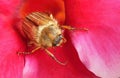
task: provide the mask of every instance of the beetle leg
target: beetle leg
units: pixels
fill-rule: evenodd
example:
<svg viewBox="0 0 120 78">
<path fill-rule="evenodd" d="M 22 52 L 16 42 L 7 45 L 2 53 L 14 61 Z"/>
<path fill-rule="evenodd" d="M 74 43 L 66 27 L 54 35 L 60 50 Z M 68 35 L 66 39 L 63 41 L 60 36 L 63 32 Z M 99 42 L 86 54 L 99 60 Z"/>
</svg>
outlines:
<svg viewBox="0 0 120 78">
<path fill-rule="evenodd" d="M 65 37 L 62 37 L 64 43 L 68 42 L 67 41 Z"/>
<path fill-rule="evenodd" d="M 30 52 L 20 52 L 16 53 L 19 55 L 22 54 L 29 55 L 27 54 L 32 54 L 33 53 L 39 49 L 41 48 L 39 47 L 38 47 L 34 49 Z"/>
<path fill-rule="evenodd" d="M 51 52 L 46 49 L 45 48 L 45 52 L 51 57 L 53 58 L 51 59 L 53 59 L 58 63 L 62 65 L 66 65 L 66 63 L 63 63 L 58 60 Z"/>
<path fill-rule="evenodd" d="M 59 27 L 61 27 L 61 28 L 69 30 L 81 30 L 88 31 L 88 29 L 86 28 L 75 28 L 70 26 L 64 25 L 63 25 Z"/>
<path fill-rule="evenodd" d="M 26 45 L 31 46 L 35 43 L 33 41 L 29 41 L 31 42 L 27 42 L 29 43 Z"/>
</svg>

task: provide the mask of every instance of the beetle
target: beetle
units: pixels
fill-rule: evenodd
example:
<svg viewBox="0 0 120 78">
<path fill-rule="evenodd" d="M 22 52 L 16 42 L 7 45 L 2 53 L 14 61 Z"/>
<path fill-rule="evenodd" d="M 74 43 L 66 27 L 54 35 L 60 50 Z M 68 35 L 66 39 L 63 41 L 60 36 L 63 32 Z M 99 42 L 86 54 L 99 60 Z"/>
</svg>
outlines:
<svg viewBox="0 0 120 78">
<path fill-rule="evenodd" d="M 33 53 L 37 50 L 41 48 L 45 50 L 45 52 L 57 62 L 62 65 L 65 65 L 65 63 L 63 63 L 58 60 L 57 59 L 49 50 L 46 49 L 49 48 L 59 46 L 61 46 L 64 42 L 65 44 L 66 40 L 64 36 L 63 37 L 63 32 L 61 31 L 65 29 L 72 30 L 77 29 L 70 26 L 62 25 L 60 27 L 60 25 L 56 19 L 54 18 L 52 14 L 45 13 L 41 12 L 33 12 L 29 14 L 24 18 L 24 19 L 22 23 L 22 29 L 24 37 L 28 40 L 28 44 L 31 45 L 33 45 L 37 48 L 35 48 L 30 52 L 18 52 L 18 54 L 29 54 Z M 82 30 L 87 30 L 84 28 L 82 28 Z"/>
</svg>

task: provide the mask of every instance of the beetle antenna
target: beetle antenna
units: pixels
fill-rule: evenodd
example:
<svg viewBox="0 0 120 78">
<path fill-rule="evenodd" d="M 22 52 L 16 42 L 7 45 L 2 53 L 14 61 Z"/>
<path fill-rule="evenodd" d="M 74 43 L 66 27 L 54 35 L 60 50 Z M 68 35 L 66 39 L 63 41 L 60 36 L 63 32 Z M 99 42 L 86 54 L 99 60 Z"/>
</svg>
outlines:
<svg viewBox="0 0 120 78">
<path fill-rule="evenodd" d="M 75 28 L 70 26 L 64 25 L 62 25 L 61 28 L 69 30 L 79 30 L 88 31 L 88 28 L 83 28 L 85 27 L 81 28 Z"/>
</svg>

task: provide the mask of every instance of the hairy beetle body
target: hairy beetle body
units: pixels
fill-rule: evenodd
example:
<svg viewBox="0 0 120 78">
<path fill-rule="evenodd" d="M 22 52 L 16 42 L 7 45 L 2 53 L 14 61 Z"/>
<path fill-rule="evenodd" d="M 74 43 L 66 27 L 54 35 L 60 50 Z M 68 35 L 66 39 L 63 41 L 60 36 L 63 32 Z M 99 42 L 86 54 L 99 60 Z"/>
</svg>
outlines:
<svg viewBox="0 0 120 78">
<path fill-rule="evenodd" d="M 56 20 L 52 17 L 52 15 L 49 16 L 48 14 L 36 12 L 32 12 L 34 13 L 29 14 L 25 19 L 23 22 L 23 27 L 22 25 L 23 31 L 23 32 L 25 36 L 29 41 L 29 43 L 33 44 L 33 45 L 46 48 L 49 47 L 58 46 L 63 42 L 62 37 L 62 30 L 59 26 L 59 25 Z"/>
<path fill-rule="evenodd" d="M 18 54 L 29 54 L 33 53 L 37 50 L 41 48 L 43 48 L 47 54 L 51 57 L 57 62 L 60 64 L 64 65 L 67 63 L 63 63 L 57 60 L 57 59 L 51 52 L 46 49 L 48 48 L 58 46 L 62 45 L 61 44 L 66 42 L 66 40 L 63 36 L 62 30 L 65 29 L 72 30 L 76 29 L 70 26 L 66 26 L 64 25 L 60 26 L 57 21 L 57 20 L 53 18 L 52 14 L 45 13 L 39 12 L 33 12 L 26 16 L 22 23 L 22 27 L 23 35 L 28 41 L 29 46 L 30 45 L 35 45 L 33 46 L 37 47 L 30 52 L 18 52 Z M 85 31 L 88 29 L 84 28 L 79 29 L 81 30 L 85 30 Z"/>
</svg>

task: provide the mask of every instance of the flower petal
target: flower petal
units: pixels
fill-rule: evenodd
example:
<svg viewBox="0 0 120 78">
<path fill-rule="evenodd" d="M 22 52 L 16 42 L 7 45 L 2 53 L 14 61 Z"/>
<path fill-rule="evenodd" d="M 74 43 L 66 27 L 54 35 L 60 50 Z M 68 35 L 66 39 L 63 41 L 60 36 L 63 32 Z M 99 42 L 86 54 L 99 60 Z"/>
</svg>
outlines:
<svg viewBox="0 0 120 78">
<path fill-rule="evenodd" d="M 14 32 L 13 25 L 14 25 L 16 24 L 12 24 L 13 20 L 14 13 L 15 13 L 17 8 L 15 7 L 19 6 L 19 2 L 20 4 L 19 0 L 15 1 L 17 0 L 8 0 L 10 1 L 5 0 L 1 0 L 0 3 L 0 34 L 1 32 L 0 37 L 0 78 L 22 78 L 22 73 L 23 69 L 22 71 L 24 64 L 24 59 L 18 56 L 16 53 L 19 49 L 20 47 L 21 49 L 23 45 L 22 42 L 18 36 L 18 33 L 17 35 L 15 30 Z M 15 3 L 17 4 L 12 4 Z"/>
<path fill-rule="evenodd" d="M 120 18 L 120 14 L 119 11 L 120 9 L 119 0 L 97 0 L 73 0 L 67 0 L 65 1 L 66 7 L 66 20 L 68 24 L 73 26 L 80 27 L 86 27 L 89 29 L 88 32 L 78 32 L 80 31 L 72 32 L 71 34 L 71 38 L 73 43 L 75 47 L 78 52 L 79 57 L 81 60 L 86 66 L 86 67 L 97 75 L 103 78 L 116 78 L 120 77 L 120 69 L 119 71 L 120 64 L 120 60 L 119 62 L 120 56 L 120 50 L 119 45 L 120 47 L 120 41 L 119 43 L 120 37 L 119 38 L 120 32 L 120 27 L 119 29 L 120 24 L 119 22 Z"/>
<path fill-rule="evenodd" d="M 69 40 L 63 47 L 59 47 L 57 48 L 56 46 L 55 51 L 54 53 L 54 50 L 51 50 L 51 51 L 57 58 L 58 59 L 63 62 L 67 62 L 66 66 L 58 64 L 55 60 L 51 59 L 51 57 L 46 54 L 43 50 L 39 50 L 35 53 L 31 55 L 28 55 L 26 58 L 26 62 L 24 70 L 24 78 L 42 78 L 40 77 L 45 78 L 81 78 L 79 77 L 86 78 L 96 78 L 96 76 L 95 76 L 84 67 L 84 66 L 79 60 L 75 50 L 74 49 L 71 43 L 70 42 Z"/>
<path fill-rule="evenodd" d="M 64 4 L 62 0 L 56 0 L 58 1 L 54 0 L 50 0 L 52 1 L 46 0 L 26 0 L 28 1 L 24 1 L 24 4 L 21 10 L 21 13 L 22 17 L 26 16 L 27 14 L 33 12 L 37 11 L 42 12 L 52 13 L 56 18 L 58 20 L 59 20 L 60 23 L 63 23 L 64 21 L 65 16 L 64 13 Z"/>
</svg>

